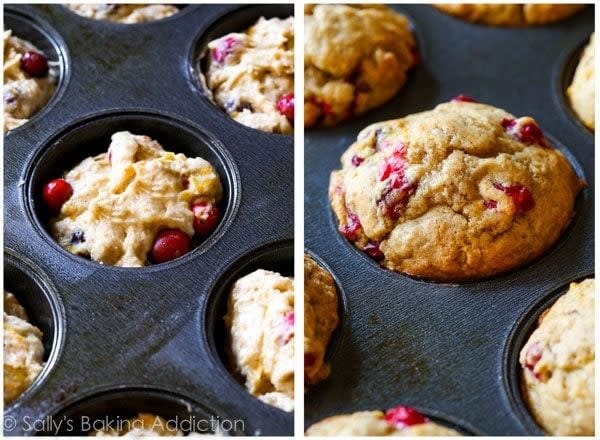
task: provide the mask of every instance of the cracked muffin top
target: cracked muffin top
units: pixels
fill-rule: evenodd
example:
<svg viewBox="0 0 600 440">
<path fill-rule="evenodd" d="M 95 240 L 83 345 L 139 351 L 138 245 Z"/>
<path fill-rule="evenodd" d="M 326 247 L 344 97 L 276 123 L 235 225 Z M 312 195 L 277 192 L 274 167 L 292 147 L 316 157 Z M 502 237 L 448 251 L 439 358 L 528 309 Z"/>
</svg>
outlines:
<svg viewBox="0 0 600 440">
<path fill-rule="evenodd" d="M 413 276 L 442 281 L 460 281 L 487 277 L 523 265 L 546 251 L 558 238 L 574 214 L 575 197 L 583 185 L 563 155 L 551 146 L 534 120 L 527 116 L 518 118 L 503 110 L 476 102 L 462 94 L 450 102 L 439 105 L 433 110 L 371 125 L 360 132 L 357 141 L 341 156 L 342 169 L 332 172 L 328 194 L 342 234 L 370 257 L 386 268 Z"/>
<path fill-rule="evenodd" d="M 416 64 L 415 41 L 410 29 L 410 23 L 404 16 L 382 5 L 307 5 L 305 9 L 304 73 L 305 77 L 304 102 L 305 126 L 323 125 L 330 126 L 381 105 L 395 95 L 406 81 L 408 71 Z"/>
</svg>

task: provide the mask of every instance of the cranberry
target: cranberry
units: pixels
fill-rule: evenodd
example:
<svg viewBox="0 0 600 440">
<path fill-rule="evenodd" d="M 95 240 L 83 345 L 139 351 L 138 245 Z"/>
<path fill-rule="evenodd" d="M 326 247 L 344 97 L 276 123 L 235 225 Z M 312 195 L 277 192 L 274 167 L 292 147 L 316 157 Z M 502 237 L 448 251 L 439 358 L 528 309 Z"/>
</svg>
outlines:
<svg viewBox="0 0 600 440">
<path fill-rule="evenodd" d="M 511 118 L 504 118 L 500 123 L 507 133 L 516 139 L 526 144 L 537 144 L 546 147 L 550 146 L 545 138 L 542 131 L 536 123 L 532 121 L 528 121 L 519 125 L 518 127 L 518 121 Z"/>
<path fill-rule="evenodd" d="M 237 40 L 233 37 L 225 37 L 217 42 L 217 47 L 213 49 L 212 54 L 212 59 L 219 63 L 223 63 L 228 55 L 230 55 L 234 50 L 237 44 Z"/>
<path fill-rule="evenodd" d="M 503 118 L 501 122 L 501 126 L 506 130 L 507 129 L 513 128 L 516 124 L 516 120 L 511 118 Z"/>
<path fill-rule="evenodd" d="M 398 428 L 404 428 L 410 426 L 427 423 L 428 419 L 421 414 L 415 409 L 409 406 L 399 406 L 389 409 L 385 414 L 385 420 L 390 424 Z"/>
<path fill-rule="evenodd" d="M 404 176 L 406 148 L 403 143 L 400 143 L 394 150 L 391 156 L 386 157 L 383 162 L 379 170 L 379 177 L 380 181 L 383 181 L 389 177 L 392 176 L 393 179 L 398 179 L 402 180 Z"/>
<path fill-rule="evenodd" d="M 220 216 L 220 211 L 218 207 L 211 203 L 204 202 L 200 202 L 193 205 L 191 209 L 194 216 L 194 229 L 197 234 L 204 236 L 210 234 L 217 226 Z"/>
<path fill-rule="evenodd" d="M 533 197 L 531 193 L 528 189 L 521 185 L 506 186 L 497 182 L 493 184 L 495 188 L 502 191 L 510 197 L 519 211 L 526 212 L 533 208 L 535 204 Z"/>
<path fill-rule="evenodd" d="M 358 156 L 354 155 L 353 154 L 351 161 L 352 165 L 355 167 L 357 167 L 361 165 L 364 160 L 365 159 Z"/>
<path fill-rule="evenodd" d="M 526 352 L 524 367 L 531 371 L 535 378 L 539 379 L 538 374 L 534 372 L 535 365 L 539 362 L 543 354 L 543 350 L 539 343 L 536 342 L 529 346 Z"/>
<path fill-rule="evenodd" d="M 293 310 L 288 312 L 284 315 L 283 320 L 281 324 L 282 329 L 282 333 L 279 337 L 279 341 L 282 345 L 286 343 L 291 340 L 294 335 L 294 329 L 295 315 Z"/>
<path fill-rule="evenodd" d="M 43 77 L 47 75 L 48 69 L 48 62 L 46 56 L 40 53 L 32 51 L 27 51 L 22 57 L 20 61 L 20 67 L 28 74 L 33 77 Z"/>
<path fill-rule="evenodd" d="M 320 105 L 322 113 L 326 116 L 331 115 L 333 112 L 331 106 L 331 105 L 325 102 L 319 102 Z"/>
<path fill-rule="evenodd" d="M 191 247 L 191 238 L 185 233 L 178 229 L 166 229 L 159 232 L 156 237 L 151 250 L 151 259 L 153 263 L 163 263 L 179 257 L 190 251 Z"/>
<path fill-rule="evenodd" d="M 496 209 L 497 205 L 497 201 L 493 200 L 485 200 L 484 203 L 485 208 L 489 210 L 491 210 Z"/>
<path fill-rule="evenodd" d="M 45 184 L 42 191 L 42 198 L 47 208 L 54 214 L 58 214 L 66 201 L 69 200 L 73 193 L 73 190 L 70 184 L 65 180 L 61 178 L 57 178 Z"/>
<path fill-rule="evenodd" d="M 451 101 L 456 102 L 467 102 L 472 103 L 476 102 L 472 97 L 462 94 L 456 95 L 458 96 L 453 97 Z"/>
<path fill-rule="evenodd" d="M 286 94 L 279 98 L 276 104 L 278 111 L 286 117 L 290 121 L 294 121 L 294 93 L 289 93 L 291 94 Z"/>
<path fill-rule="evenodd" d="M 304 367 L 306 368 L 310 368 L 315 364 L 316 360 L 316 356 L 312 353 L 305 353 L 304 356 Z"/>
<path fill-rule="evenodd" d="M 341 228 L 341 232 L 345 238 L 351 241 L 355 241 L 359 238 L 359 234 L 362 227 L 359 218 L 352 212 L 348 211 L 347 216 L 347 221 L 346 225 Z"/>
<path fill-rule="evenodd" d="M 382 251 L 380 250 L 379 245 L 377 242 L 369 242 L 363 249 L 364 252 L 371 258 L 376 261 L 380 261 L 384 259 L 385 257 Z"/>
<path fill-rule="evenodd" d="M 295 319 L 295 312 L 293 311 L 288 311 L 284 316 L 284 322 L 287 327 L 291 327 L 292 328 L 294 327 Z"/>
</svg>

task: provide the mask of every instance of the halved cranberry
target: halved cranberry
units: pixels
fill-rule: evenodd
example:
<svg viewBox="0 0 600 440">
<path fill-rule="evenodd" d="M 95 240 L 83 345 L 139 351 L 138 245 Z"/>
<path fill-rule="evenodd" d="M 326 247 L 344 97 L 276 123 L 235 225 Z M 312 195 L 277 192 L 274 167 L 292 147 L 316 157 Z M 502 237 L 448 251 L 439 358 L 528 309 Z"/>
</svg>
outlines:
<svg viewBox="0 0 600 440">
<path fill-rule="evenodd" d="M 535 205 L 533 197 L 531 193 L 528 189 L 521 185 L 517 184 L 518 185 L 506 186 L 496 181 L 493 185 L 495 188 L 502 191 L 510 197 L 519 211 L 526 212 L 532 209 Z"/>
<path fill-rule="evenodd" d="M 363 250 L 369 257 L 376 261 L 380 261 L 384 259 L 385 257 L 384 253 L 380 250 L 379 244 L 376 242 L 368 242 L 363 249 Z"/>
<path fill-rule="evenodd" d="M 294 119 L 294 93 L 289 93 L 291 94 L 286 94 L 280 97 L 276 104 L 278 111 L 285 116 L 288 120 L 293 121 Z"/>
<path fill-rule="evenodd" d="M 536 342 L 529 346 L 526 352 L 524 367 L 531 371 L 535 378 L 539 380 L 539 376 L 534 372 L 534 368 L 541 358 L 543 354 L 543 350 L 541 346 L 538 342 Z"/>
<path fill-rule="evenodd" d="M 191 248 L 191 239 L 186 233 L 178 229 L 166 229 L 159 232 L 156 237 L 152 247 L 150 256 L 153 263 L 163 263 L 177 258 L 189 252 Z"/>
<path fill-rule="evenodd" d="M 304 356 L 304 366 L 305 368 L 309 368 L 313 366 L 315 364 L 316 360 L 316 356 L 312 353 L 305 353 Z"/>
<path fill-rule="evenodd" d="M 397 220 L 404 212 L 411 196 L 413 195 L 417 188 L 416 184 L 407 182 L 405 178 L 403 180 L 395 179 L 391 180 L 383 192 L 381 198 L 377 202 L 381 207 L 383 214 Z"/>
<path fill-rule="evenodd" d="M 380 167 L 379 172 L 379 180 L 383 181 L 391 176 L 400 180 L 404 178 L 406 148 L 404 144 L 400 142 L 400 144 L 396 147 L 391 155 L 386 157 Z"/>
<path fill-rule="evenodd" d="M 398 406 L 393 408 L 392 408 L 385 412 L 385 420 L 390 424 L 398 428 L 404 428 L 410 426 L 427 423 L 429 420 L 421 414 L 414 408 L 409 406 Z"/>
<path fill-rule="evenodd" d="M 359 234 L 362 227 L 359 219 L 356 214 L 348 210 L 347 213 L 347 223 L 339 230 L 344 236 L 347 240 L 354 241 L 359 238 Z"/>
<path fill-rule="evenodd" d="M 505 131 L 514 138 L 526 144 L 537 144 L 545 147 L 549 146 L 548 142 L 544 136 L 542 131 L 536 123 L 529 121 L 517 126 L 517 120 L 510 118 L 505 118 L 500 122 Z"/>
<path fill-rule="evenodd" d="M 356 155 L 353 155 L 351 161 L 352 165 L 355 167 L 357 167 L 361 165 L 364 160 L 364 158 L 362 158 Z"/>
<path fill-rule="evenodd" d="M 511 118 L 503 118 L 501 122 L 501 126 L 505 129 L 511 128 L 515 126 L 516 124 L 516 120 Z"/>
<path fill-rule="evenodd" d="M 472 103 L 476 102 L 472 97 L 462 94 L 456 95 L 458 96 L 453 97 L 451 101 L 456 102 L 467 102 Z"/>
<path fill-rule="evenodd" d="M 234 50 L 237 44 L 237 40 L 233 37 L 229 36 L 221 39 L 217 44 L 217 47 L 214 48 L 212 52 L 212 59 L 219 63 L 223 63 L 228 55 L 230 55 Z"/>
<path fill-rule="evenodd" d="M 217 226 L 220 216 L 220 211 L 218 207 L 211 203 L 205 202 L 200 202 L 193 204 L 191 209 L 194 216 L 194 221 L 193 225 L 196 233 L 203 236 L 210 234 Z"/>
<path fill-rule="evenodd" d="M 484 204 L 485 208 L 489 210 L 496 209 L 497 207 L 497 201 L 493 200 L 484 200 Z"/>
<path fill-rule="evenodd" d="M 47 208 L 54 214 L 58 214 L 60 211 L 64 203 L 69 200 L 73 193 L 72 186 L 65 180 L 61 178 L 57 178 L 45 184 L 42 191 L 42 198 Z"/>
<path fill-rule="evenodd" d="M 43 77 L 47 75 L 48 69 L 48 62 L 46 56 L 40 53 L 32 51 L 27 51 L 22 57 L 20 61 L 20 65 L 21 69 L 31 76 L 34 77 Z"/>
</svg>

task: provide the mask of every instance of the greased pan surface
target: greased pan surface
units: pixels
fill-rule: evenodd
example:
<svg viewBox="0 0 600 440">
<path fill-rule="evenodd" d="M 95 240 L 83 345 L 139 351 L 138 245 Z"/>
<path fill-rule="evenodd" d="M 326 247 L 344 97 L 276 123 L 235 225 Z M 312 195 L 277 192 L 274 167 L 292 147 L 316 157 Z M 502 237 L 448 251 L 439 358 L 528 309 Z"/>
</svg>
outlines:
<svg viewBox="0 0 600 440">
<path fill-rule="evenodd" d="M 220 316 L 208 316 L 207 301 L 219 293 L 219 282 L 232 267 L 245 264 L 265 249 L 273 249 L 272 265 L 290 265 L 293 231 L 293 137 L 261 132 L 238 124 L 214 106 L 202 93 L 202 86 L 196 79 L 193 62 L 208 41 L 228 32 L 244 30 L 261 16 L 293 16 L 293 5 L 182 5 L 180 13 L 166 19 L 140 25 L 126 25 L 86 19 L 59 5 L 5 5 L 5 26 L 43 49 L 58 64 L 61 73 L 56 95 L 44 111 L 4 137 L 5 283 L 28 308 L 32 320 L 46 332 L 47 364 L 39 382 L 5 410 L 5 435 L 82 433 L 50 425 L 46 417 L 68 420 L 87 414 L 91 417 L 130 417 L 140 411 L 155 411 L 167 418 L 193 416 L 198 419 L 239 420 L 232 434 L 293 435 L 293 415 L 267 405 L 251 396 L 224 367 L 226 360 L 213 356 L 224 336 L 205 322 L 219 322 Z M 45 179 L 56 177 L 85 157 L 105 151 L 113 131 L 129 128 L 133 133 L 153 135 L 168 150 L 199 155 L 211 161 L 219 173 L 224 186 L 223 219 L 217 231 L 188 254 L 169 263 L 136 269 L 103 266 L 69 254 L 53 242 L 45 228 L 46 218 L 38 198 Z"/>
<path fill-rule="evenodd" d="M 413 23 L 422 61 L 398 95 L 384 106 L 331 129 L 310 129 L 305 132 L 305 248 L 321 258 L 332 271 L 345 295 L 348 316 L 340 330 L 343 336 L 331 359 L 331 377 L 307 392 L 305 409 L 306 427 L 330 415 L 373 409 L 385 409 L 401 404 L 413 405 L 435 420 L 474 435 L 539 435 L 544 434 L 527 413 L 518 391 L 516 357 L 536 317 L 573 282 L 594 274 L 594 134 L 577 122 L 564 103 L 564 75 L 573 70 L 571 57 L 577 57 L 595 27 L 593 5 L 570 19 L 553 25 L 513 29 L 472 24 L 446 15 L 427 5 L 392 5 L 394 9 L 406 15 Z M 427 110 L 462 93 L 520 116 L 530 114 L 588 184 L 577 200 L 575 218 L 556 244 L 540 258 L 524 267 L 486 281 L 448 285 L 420 281 L 381 268 L 340 236 L 326 195 L 331 171 L 340 168 L 340 156 L 355 139 L 360 130 L 370 124 Z"/>
</svg>

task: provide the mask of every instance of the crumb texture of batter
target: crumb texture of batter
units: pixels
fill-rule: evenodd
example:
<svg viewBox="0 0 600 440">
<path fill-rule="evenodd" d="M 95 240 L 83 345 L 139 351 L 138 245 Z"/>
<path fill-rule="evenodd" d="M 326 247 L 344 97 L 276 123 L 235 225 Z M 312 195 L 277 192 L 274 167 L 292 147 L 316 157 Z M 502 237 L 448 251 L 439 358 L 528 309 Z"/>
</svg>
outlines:
<svg viewBox="0 0 600 440">
<path fill-rule="evenodd" d="M 294 411 L 294 288 L 292 278 L 285 277 L 275 272 L 260 269 L 241 278 L 234 283 L 228 302 L 228 310 L 224 320 L 229 334 L 227 350 L 230 356 L 233 369 L 242 376 L 250 393 L 266 403 L 289 412 Z"/>
<path fill-rule="evenodd" d="M 4 404 L 8 405 L 18 398 L 34 381 L 40 373 L 44 365 L 44 349 L 42 341 L 42 332 L 30 323 L 26 312 L 12 293 L 4 291 Z"/>
<path fill-rule="evenodd" d="M 309 256 L 305 254 L 304 259 L 304 360 L 305 384 L 312 385 L 327 378 L 330 373 L 330 367 L 325 361 L 325 357 L 332 334 L 339 322 L 338 311 L 338 292 L 332 275 L 323 268 Z"/>
<path fill-rule="evenodd" d="M 484 104 L 455 100 L 439 105 L 433 110 L 371 125 L 361 131 L 356 142 L 341 157 L 342 169 L 331 174 L 329 197 L 342 234 L 370 257 L 388 269 L 422 278 L 443 281 L 460 281 L 488 277 L 525 264 L 543 253 L 557 240 L 574 215 L 575 198 L 583 185 L 563 155 L 551 146 L 534 120 L 527 116 L 517 118 L 503 110 Z"/>
<path fill-rule="evenodd" d="M 329 417 L 309 427 L 306 432 L 306 436 L 417 436 L 461 436 L 458 432 L 435 423 L 425 418 L 423 422 L 408 426 L 402 423 L 396 422 L 382 411 L 378 410 L 374 411 L 363 411 L 345 415 L 341 415 Z"/>
<path fill-rule="evenodd" d="M 504 4 L 500 3 L 488 4 L 471 4 L 454 3 L 450 4 L 434 4 L 435 7 L 444 12 L 468 21 L 478 23 L 497 26 L 512 26 L 543 25 L 563 20 L 570 17 L 585 7 L 583 4 L 542 4 L 538 3 L 526 4 Z"/>
<path fill-rule="evenodd" d="M 44 76 L 33 76 L 27 73 L 22 66 L 22 58 L 27 52 L 43 53 L 32 44 L 13 35 L 11 30 L 5 30 L 4 35 L 4 67 L 3 92 L 4 114 L 4 132 L 17 128 L 27 122 L 31 117 L 42 109 L 51 98 L 56 88 L 57 71 L 51 66 Z"/>
<path fill-rule="evenodd" d="M 304 73 L 305 77 L 304 100 L 305 127 L 319 125 L 330 126 L 379 106 L 395 95 L 406 82 L 408 72 L 416 63 L 415 40 L 411 32 L 411 26 L 406 17 L 382 5 L 340 5 L 323 4 L 305 6 Z"/>
<path fill-rule="evenodd" d="M 567 95 L 574 111 L 585 126 L 592 130 L 595 130 L 595 67 L 594 62 L 595 40 L 595 34 L 592 34 L 589 42 L 584 50 L 580 61 L 577 67 L 571 84 L 567 90 Z"/>
<path fill-rule="evenodd" d="M 72 11 L 87 18 L 98 20 L 103 20 L 127 24 L 132 24 L 149 22 L 169 17 L 180 11 L 175 5 L 161 4 L 89 4 L 67 4 L 66 6 Z"/>
<path fill-rule="evenodd" d="M 149 137 L 122 131 L 114 134 L 107 152 L 84 160 L 62 176 L 73 188 L 73 194 L 62 206 L 58 216 L 50 220 L 51 233 L 58 243 L 70 252 L 103 264 L 127 267 L 136 267 L 148 264 L 148 254 L 159 231 L 170 228 L 177 228 L 192 237 L 194 233 L 194 216 L 190 207 L 196 202 L 205 202 L 216 205 L 221 199 L 223 192 L 219 176 L 211 164 L 200 157 L 191 158 L 165 150 L 159 143 Z"/>
<path fill-rule="evenodd" d="M 579 283 L 571 283 L 569 290 L 541 315 L 538 325 L 520 352 L 520 358 L 523 395 L 534 418 L 548 434 L 559 436 L 594 436 L 595 421 L 595 279 L 587 279 Z"/>
<path fill-rule="evenodd" d="M 263 131 L 282 134 L 293 134 L 294 86 L 294 17 L 266 19 L 262 17 L 245 32 L 231 33 L 209 42 L 206 57 L 207 68 L 204 74 L 204 81 L 213 101 L 233 119 L 242 124 Z"/>
</svg>

